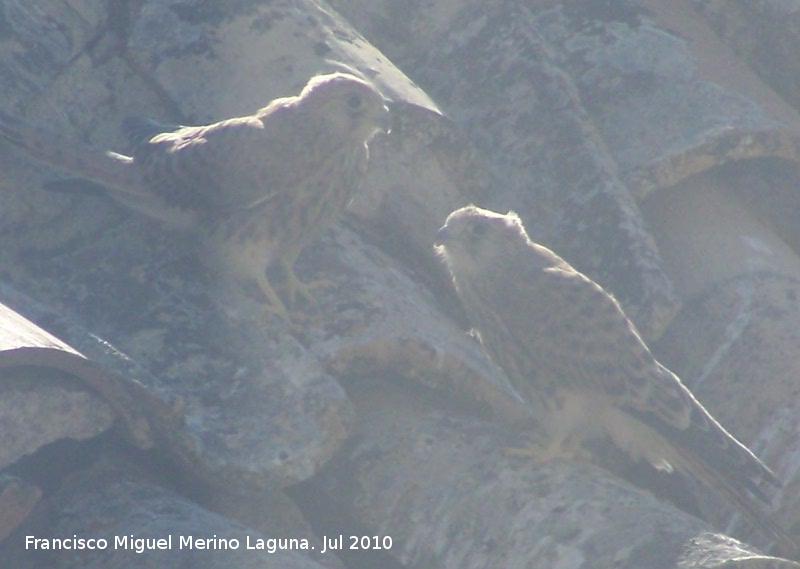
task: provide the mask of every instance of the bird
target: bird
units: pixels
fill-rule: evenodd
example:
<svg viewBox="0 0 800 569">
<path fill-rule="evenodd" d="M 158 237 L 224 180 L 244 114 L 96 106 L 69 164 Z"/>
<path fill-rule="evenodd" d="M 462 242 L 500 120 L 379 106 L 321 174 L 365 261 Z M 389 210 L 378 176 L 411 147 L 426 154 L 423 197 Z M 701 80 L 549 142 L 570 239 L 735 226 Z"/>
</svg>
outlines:
<svg viewBox="0 0 800 569">
<path fill-rule="evenodd" d="M 196 240 L 202 260 L 227 283 L 235 283 L 240 291 L 260 302 L 268 313 L 274 313 L 290 323 L 289 311 L 298 293 L 313 303 L 311 289 L 321 283 L 302 284 L 293 271 L 298 254 L 337 219 L 357 192 L 365 175 L 369 153 L 368 144 L 376 133 L 391 129 L 388 102 L 373 84 L 350 73 L 336 72 L 311 77 L 298 95 L 275 99 L 252 115 L 231 118 L 203 126 L 164 125 L 147 119 L 129 118 L 123 121 L 123 129 L 134 144 L 131 156 L 109 151 L 104 153 L 29 124 L 7 112 L 0 112 L 0 137 L 35 158 L 87 181 L 92 188 L 102 187 L 119 202 L 178 231 L 189 233 Z M 283 270 L 288 303 L 277 294 L 268 277 L 267 269 L 276 266 Z"/>
<path fill-rule="evenodd" d="M 792 539 L 760 510 L 759 501 L 767 501 L 761 484 L 780 485 L 774 473 L 746 447 L 721 426 L 673 372 L 657 361 L 614 297 L 551 250 L 530 240 L 519 216 L 512 211 L 504 214 L 470 205 L 451 212 L 436 236 L 434 248 L 448 270 L 472 326 L 489 357 L 505 371 L 511 384 L 539 420 L 540 443 L 530 447 L 532 457 L 545 461 L 555 458 L 576 458 L 585 440 L 606 437 L 637 461 L 643 459 L 659 470 L 679 472 L 709 487 L 786 549 L 794 547 Z"/>
</svg>

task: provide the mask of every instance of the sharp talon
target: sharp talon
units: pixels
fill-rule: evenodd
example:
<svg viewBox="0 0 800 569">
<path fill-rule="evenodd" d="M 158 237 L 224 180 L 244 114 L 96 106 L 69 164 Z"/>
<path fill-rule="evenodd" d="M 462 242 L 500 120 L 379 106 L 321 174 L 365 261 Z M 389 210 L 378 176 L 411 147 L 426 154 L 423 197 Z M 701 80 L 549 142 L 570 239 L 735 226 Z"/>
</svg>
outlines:
<svg viewBox="0 0 800 569">
<path fill-rule="evenodd" d="M 293 265 L 293 260 L 282 260 L 281 265 L 284 272 L 287 291 L 288 303 L 290 307 L 293 307 L 298 292 L 311 306 L 318 307 L 318 303 L 311 291 L 314 289 L 329 286 L 336 284 L 326 279 L 320 279 L 306 284 L 299 280 L 294 272 Z"/>
</svg>

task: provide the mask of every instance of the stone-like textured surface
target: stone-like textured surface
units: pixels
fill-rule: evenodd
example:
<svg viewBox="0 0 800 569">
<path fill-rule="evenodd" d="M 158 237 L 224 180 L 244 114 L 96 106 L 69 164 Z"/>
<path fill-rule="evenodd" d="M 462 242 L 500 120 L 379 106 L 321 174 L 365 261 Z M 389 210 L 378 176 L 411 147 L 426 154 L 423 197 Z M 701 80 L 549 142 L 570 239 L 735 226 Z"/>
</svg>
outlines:
<svg viewBox="0 0 800 569">
<path fill-rule="evenodd" d="M 40 321 L 57 322 L 61 315 L 53 315 L 46 306 L 35 302 L 29 297 L 0 282 L 0 367 L 10 379 L 6 383 L 9 389 L 27 390 L 30 395 L 37 397 L 48 391 L 51 405 L 60 405 L 51 396 L 58 390 L 74 403 L 82 399 L 85 403 L 99 404 L 99 409 L 77 415 L 70 420 L 84 420 L 86 431 L 96 434 L 108 428 L 111 418 L 108 414 L 112 410 L 124 427 L 123 433 L 139 448 L 152 448 L 154 434 L 150 420 L 168 410 L 131 378 L 113 373 L 87 358 L 62 340 L 38 326 L 21 314 L 10 309 L 7 304 L 18 306 Z M 95 357 L 108 351 L 102 343 L 81 330 L 76 335 L 89 340 L 86 344 Z M 41 443 L 64 438 L 58 421 L 47 418 L 52 431 Z M 33 422 L 40 433 L 45 433 L 44 422 L 34 414 L 20 423 Z M 76 393 L 82 388 L 86 393 Z M 94 425 L 90 417 L 97 421 Z"/>
<path fill-rule="evenodd" d="M 590 26 L 591 18 L 577 6 L 564 5 L 538 14 L 537 25 L 556 55 L 556 63 L 574 79 L 580 96 L 620 170 L 621 178 L 637 197 L 674 184 L 688 176 L 728 161 L 765 156 L 778 156 L 797 160 L 800 137 L 800 117 L 764 85 L 721 44 L 679 2 L 667 8 L 662 3 L 630 3 L 600 25 Z M 647 129 L 640 128 L 646 120 Z"/>
<path fill-rule="evenodd" d="M 359 516 L 379 535 L 391 535 L 395 544 L 392 553 L 409 567 L 501 567 L 513 569 L 537 565 L 557 567 L 673 567 L 684 554 L 715 556 L 717 562 L 758 554 L 734 540 L 712 546 L 701 539 L 710 528 L 701 522 L 588 464 L 557 460 L 544 465 L 504 455 L 503 448 L 521 441 L 488 421 L 454 411 L 444 412 L 421 393 L 413 393 L 396 384 L 367 378 L 349 385 L 357 410 L 356 442 L 342 461 L 325 470 L 318 482 L 345 505 L 354 504 Z M 714 567 L 711 562 L 696 567 Z"/>
<path fill-rule="evenodd" d="M 1 475 L 0 480 L 0 543 L 4 540 L 21 524 L 25 521 L 40 500 L 42 493 L 40 488 L 19 478 L 9 475 Z"/>
<path fill-rule="evenodd" d="M 168 414 L 160 438 L 179 458 L 219 485 L 243 478 L 254 484 L 289 484 L 306 478 L 331 456 L 347 435 L 351 412 L 344 392 L 294 338 L 273 321 L 256 321 L 249 314 L 224 312 L 213 297 L 208 273 L 191 258 L 192 246 L 159 225 L 83 196 L 54 201 L 65 209 L 37 218 L 35 201 L 54 202 L 49 195 L 36 191 L 32 202 L 10 202 L 9 229 L 16 223 L 18 231 L 5 233 L 6 253 L 18 288 L 47 303 L 54 312 L 69 315 L 125 356 L 103 361 L 121 373 L 133 376 L 177 412 Z M 332 59 L 381 77 L 379 82 L 400 102 L 433 105 L 341 19 L 312 3 L 231 2 L 227 5 L 152 1 L 135 14 L 127 44 L 108 49 L 108 61 L 127 66 L 139 82 L 118 78 L 101 65 L 84 74 L 92 54 L 88 47 L 47 77 L 51 82 L 63 84 L 66 76 L 79 72 L 88 86 L 99 82 L 119 91 L 138 87 L 159 102 L 152 115 L 178 114 L 180 119 L 210 120 L 254 110 L 276 96 L 291 94 L 312 74 L 339 67 Z M 75 113 L 74 128 L 65 130 L 67 135 L 85 131 L 93 141 L 114 141 L 105 124 L 99 128 L 85 115 L 84 107 L 61 103 Z M 54 329 L 84 351 L 93 343 L 63 320 Z M 124 99 L 95 101 L 98 113 L 128 114 Z M 157 21 L 177 30 L 168 46 L 156 41 L 162 28 L 147 25 Z M 35 102 L 44 109 L 43 118 L 53 111 L 50 94 L 42 94 Z M 73 217 L 85 220 L 77 224 L 52 222 Z M 20 190 L 19 179 L 10 178 L 7 186 Z M 263 54 L 275 57 L 271 65 L 264 61 Z M 107 33 L 118 36 L 123 30 L 110 28 Z M 175 420 L 180 413 L 186 418 L 183 426 Z M 36 13 L 26 15 L 36 22 Z"/>
<path fill-rule="evenodd" d="M 734 433 L 742 433 L 743 440 L 774 470 L 784 486 L 772 497 L 777 517 L 787 527 L 796 527 L 798 505 L 798 451 L 796 443 L 797 389 L 798 364 L 795 351 L 800 339 L 796 324 L 799 314 L 800 280 L 768 271 L 757 275 L 741 277 L 719 285 L 693 301 L 677 316 L 673 327 L 658 344 L 659 351 L 664 353 L 700 399 L 707 402 L 712 413 Z M 718 519 L 728 519 L 718 511 L 713 515 Z M 706 503 L 705 508 L 717 507 Z"/>
<path fill-rule="evenodd" d="M 468 0 L 415 5 L 414 9 L 390 9 L 385 4 L 338 0 L 334 4 L 424 86 L 476 143 L 492 171 L 490 190 L 479 204 L 500 209 L 517 208 L 534 234 L 617 294 L 625 307 L 631 311 L 630 276 L 620 270 L 619 285 L 602 273 L 633 258 L 609 233 L 621 225 L 593 200 L 592 182 L 583 185 L 581 155 L 573 141 L 587 136 L 566 137 L 563 125 L 578 124 L 601 141 L 598 164 L 612 163 L 610 170 L 629 186 L 617 194 L 618 204 L 627 204 L 634 247 L 649 246 L 651 253 L 660 249 L 671 259 L 667 267 L 654 255 L 650 265 L 670 290 L 670 269 L 691 275 L 694 285 L 678 292 L 693 295 L 729 276 L 749 279 L 766 265 L 785 276 L 793 275 L 799 233 L 791 214 L 797 203 L 797 118 L 793 110 L 718 42 L 681 3 L 626 2 L 615 6 L 591 0 L 523 7 L 509 1 L 478 5 Z M 680 209 L 669 186 L 683 179 L 690 188 L 696 184 L 691 175 L 706 171 L 724 189 L 708 205 L 715 207 L 713 224 L 699 225 L 682 238 L 693 247 L 674 247 L 657 235 L 654 243 L 641 219 L 635 200 L 652 191 L 657 199 L 647 200 L 648 218 L 672 225 Z M 764 392 L 741 398 L 723 377 L 709 380 L 717 385 L 717 396 L 723 392 L 755 410 L 750 424 L 740 429 L 735 416 L 722 421 L 747 442 L 768 439 L 767 463 L 774 452 L 792 463 L 795 429 L 777 419 L 778 400 L 793 401 L 793 393 L 780 378 L 771 382 L 767 404 L 757 405 Z M 669 328 L 669 336 L 713 355 L 720 346 L 706 343 L 701 319 L 689 324 L 682 318 Z M 742 377 L 769 377 L 761 358 L 753 355 L 739 363 Z M 569 217 L 560 197 L 572 191 L 585 214 Z M 792 345 L 795 333 L 780 327 L 764 342 Z M 560 106 L 541 103 L 561 86 Z M 770 10 L 781 3 L 764 3 L 747 9 Z M 791 382 L 795 374 L 783 368 L 776 375 Z M 793 465 L 781 474 L 786 481 L 795 478 Z M 788 529 L 797 515 L 779 516 Z M 764 313 L 761 317 L 765 331 L 771 319 Z M 675 96 L 673 84 L 681 86 L 683 95 Z M 660 325 L 667 325 L 671 313 L 666 311 Z M 669 361 L 669 346 L 658 350 Z M 716 167 L 736 165 L 729 173 Z M 588 255 L 600 269 L 582 260 Z M 692 385 L 692 371 L 682 375 Z M 793 12 L 785 2 L 779 10 Z M 725 228 L 724 238 L 713 229 Z M 591 232 L 594 222 L 603 231 Z M 732 315 L 729 326 L 741 320 Z"/>
<path fill-rule="evenodd" d="M 800 50 L 800 6 L 793 0 L 769 0 L 758 2 L 750 2 L 746 0 L 690 0 L 691 4 L 699 17 L 703 19 L 737 55 L 745 63 L 767 84 L 796 109 L 800 110 L 800 68 L 795 54 Z"/>
<path fill-rule="evenodd" d="M 529 411 L 511 388 L 507 378 L 484 354 L 475 338 L 468 337 L 434 308 L 435 300 L 429 291 L 416 282 L 399 263 L 372 246 L 360 242 L 357 236 L 342 228 L 332 232 L 323 242 L 322 246 L 307 257 L 304 262 L 324 269 L 321 274 L 335 285 L 319 292 L 321 318 L 310 321 L 302 340 L 332 373 L 345 379 L 355 376 L 395 376 L 432 389 L 461 404 L 494 411 L 499 418 L 512 422 L 529 421 Z"/>
<path fill-rule="evenodd" d="M 719 568 L 742 569 L 797 569 L 800 564 L 784 559 L 751 552 L 742 547 L 741 543 L 717 534 L 704 534 L 688 542 L 684 554 L 677 565 L 679 569 Z"/>
<path fill-rule="evenodd" d="M 73 567 L 117 569 L 132 567 L 146 568 L 191 567 L 212 569 L 230 567 L 270 569 L 323 569 L 322 565 L 315 562 L 301 550 L 269 552 L 265 550 L 247 549 L 247 539 L 254 547 L 261 538 L 266 549 L 268 536 L 206 510 L 166 490 L 140 473 L 135 465 L 122 463 L 101 464 L 74 476 L 50 501 L 47 507 L 40 510 L 25 523 L 15 537 L 6 541 L 1 549 L 3 567 L 50 569 Z M 26 551 L 26 536 L 49 540 L 53 538 L 105 540 L 107 547 L 34 550 L 31 544 Z M 150 548 L 137 551 L 133 539 L 171 539 L 171 547 L 164 549 Z M 180 545 L 182 539 L 207 540 L 207 547 Z M 231 548 L 236 539 L 239 548 Z"/>
<path fill-rule="evenodd" d="M 94 395 L 81 388 L 75 378 L 47 368 L 7 368 L 0 371 L 0 380 L 3 386 L 0 390 L 0 415 L 2 422 L 0 441 L 0 467 L 5 467 L 46 444 L 65 438 L 80 440 L 96 436 L 110 427 L 115 419 L 111 407 Z"/>
<path fill-rule="evenodd" d="M 409 46 L 398 57 L 450 118 L 462 127 L 489 166 L 488 190 L 470 194 L 467 201 L 496 210 L 513 209 L 522 216 L 533 237 L 560 252 L 566 259 L 616 293 L 646 337 L 657 337 L 678 305 L 669 282 L 661 270 L 656 249 L 641 223 L 636 204 L 618 177 L 614 163 L 582 103 L 572 79 L 558 67 L 556 55 L 539 31 L 535 13 L 528 7 L 507 2 L 484 4 L 453 2 L 447 23 L 433 15 L 428 46 L 408 37 Z M 412 30 L 424 18 L 412 11 Z"/>
</svg>

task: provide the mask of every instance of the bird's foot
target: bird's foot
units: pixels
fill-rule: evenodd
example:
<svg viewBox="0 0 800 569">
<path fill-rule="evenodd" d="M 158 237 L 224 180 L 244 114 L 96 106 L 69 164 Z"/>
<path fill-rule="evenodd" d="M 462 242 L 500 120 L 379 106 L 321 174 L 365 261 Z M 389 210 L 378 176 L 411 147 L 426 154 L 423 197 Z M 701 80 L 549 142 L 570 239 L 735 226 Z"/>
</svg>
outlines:
<svg viewBox="0 0 800 569">
<path fill-rule="evenodd" d="M 288 310 L 283 302 L 272 287 L 265 274 L 258 281 L 258 286 L 265 298 L 265 302 L 260 302 L 260 307 L 268 314 L 277 315 L 287 326 L 292 327 L 293 323 Z"/>
<path fill-rule="evenodd" d="M 289 306 L 293 307 L 298 294 L 304 298 L 307 302 L 317 308 L 319 304 L 311 291 L 318 288 L 333 286 L 335 283 L 326 279 L 316 280 L 308 283 L 304 283 L 297 278 L 293 268 L 293 263 L 285 261 L 282 264 L 284 270 L 286 291 Z"/>
<path fill-rule="evenodd" d="M 541 433 L 527 436 L 529 443 L 521 447 L 510 447 L 503 449 L 505 455 L 529 458 L 539 463 L 544 463 L 559 459 L 572 460 L 589 460 L 592 455 L 582 446 L 580 437 L 576 435 L 556 438 L 549 437 Z"/>
</svg>

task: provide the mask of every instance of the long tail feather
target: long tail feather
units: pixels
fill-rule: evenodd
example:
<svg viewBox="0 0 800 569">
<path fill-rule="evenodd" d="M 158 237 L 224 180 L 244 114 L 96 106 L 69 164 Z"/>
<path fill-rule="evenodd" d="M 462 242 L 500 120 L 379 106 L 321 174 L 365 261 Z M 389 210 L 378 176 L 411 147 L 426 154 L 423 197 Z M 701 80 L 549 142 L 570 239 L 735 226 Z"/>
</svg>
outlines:
<svg viewBox="0 0 800 569">
<path fill-rule="evenodd" d="M 762 534 L 775 542 L 780 554 L 794 558 L 800 551 L 797 544 L 797 539 L 791 536 L 764 512 L 756 497 L 748 494 L 741 488 L 732 483 L 730 479 L 722 472 L 710 466 L 703 460 L 685 449 L 675 446 L 675 455 L 671 459 L 675 468 L 684 474 L 700 482 L 706 487 L 714 489 L 727 504 L 743 514 L 749 523 Z"/>
<path fill-rule="evenodd" d="M 57 168 L 62 169 L 107 187 L 126 192 L 135 186 L 134 174 L 130 157 L 109 152 L 105 153 L 97 151 L 89 146 L 66 140 L 59 135 L 33 126 L 7 113 L 0 111 L 0 137 L 37 159 Z"/>
</svg>

